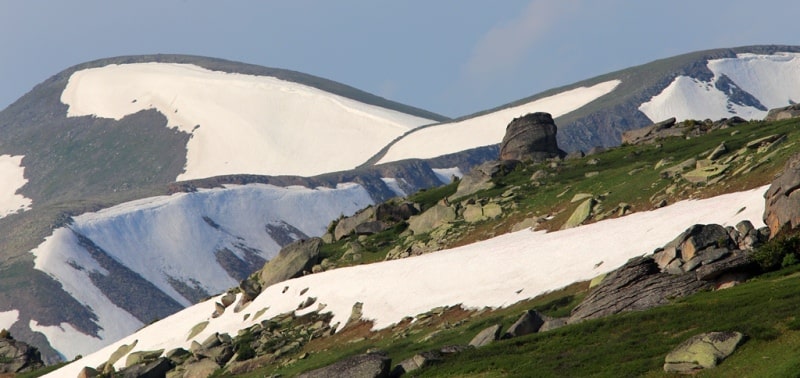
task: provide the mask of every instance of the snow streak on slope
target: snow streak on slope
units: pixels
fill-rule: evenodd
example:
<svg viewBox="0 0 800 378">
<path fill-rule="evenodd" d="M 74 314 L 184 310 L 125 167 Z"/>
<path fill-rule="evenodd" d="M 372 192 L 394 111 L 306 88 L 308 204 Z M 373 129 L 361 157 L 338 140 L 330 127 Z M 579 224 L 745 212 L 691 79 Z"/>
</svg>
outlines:
<svg viewBox="0 0 800 378">
<path fill-rule="evenodd" d="M 0 155 L 0 219 L 10 214 L 29 209 L 31 205 L 32 201 L 25 197 L 15 192 L 24 185 L 28 180 L 24 178 L 24 168 L 21 166 L 22 156 Z"/>
<path fill-rule="evenodd" d="M 496 111 L 491 113 L 456 122 L 437 125 L 418 130 L 407 135 L 392 145 L 377 164 L 412 158 L 430 158 L 478 147 L 497 144 L 501 142 L 505 133 L 507 125 L 515 118 L 533 112 L 546 112 L 551 114 L 554 118 L 573 111 L 602 96 L 611 92 L 620 84 L 620 80 L 612 80 L 589 87 L 583 87 L 577 88 L 521 105 Z"/>
<path fill-rule="evenodd" d="M 107 360 L 109 355 L 120 345 L 139 340 L 135 350 L 171 349 L 177 347 L 189 348 L 192 340 L 202 341 L 214 332 L 235 334 L 238 330 L 278 314 L 293 311 L 308 297 L 314 297 L 335 315 L 331 323 L 344 325 L 355 302 L 362 302 L 364 318 L 374 320 L 375 328 L 383 328 L 400 321 L 404 317 L 419 314 L 438 306 L 461 304 L 466 307 L 505 306 L 560 288 L 577 281 L 586 280 L 619 267 L 632 257 L 649 254 L 673 239 L 691 225 L 713 223 L 733 225 L 747 218 L 757 227 L 762 226 L 765 186 L 751 191 L 728 194 L 704 200 L 683 201 L 667 207 L 552 233 L 520 231 L 462 247 L 405 259 L 339 269 L 305 276 L 274 285 L 266 289 L 242 312 L 227 311 L 219 318 L 210 318 L 216 298 L 194 306 L 148 327 L 102 350 L 51 374 L 51 376 L 73 376 L 84 366 L 96 366 Z M 202 321 L 210 321 L 205 330 L 192 339 L 187 340 L 191 327 Z M 255 320 L 251 315 L 262 309 L 267 309 L 264 316 Z M 315 306 L 302 311 L 311 311 Z"/>
<path fill-rule="evenodd" d="M 357 101 L 300 84 L 266 76 L 256 76 L 212 71 L 190 64 L 140 63 L 108 66 L 77 71 L 71 76 L 60 100 L 69 106 L 68 116 L 90 115 L 118 119 L 145 109 L 155 108 L 167 117 L 168 125 L 194 135 L 188 143 L 187 162 L 184 173 L 176 179 L 184 180 L 231 174 L 295 175 L 308 176 L 352 168 L 362 163 L 392 140 L 413 128 L 433 121 Z"/>
<path fill-rule="evenodd" d="M 20 313 L 16 310 L 10 310 L 12 311 L 0 312 L 0 329 L 9 329 L 18 319 Z"/>
<path fill-rule="evenodd" d="M 53 347 L 70 359 L 77 354 L 85 354 L 136 330 L 144 323 L 113 303 L 104 292 L 94 285 L 91 276 L 112 274 L 88 251 L 78 236 L 85 237 L 118 263 L 142 277 L 183 307 L 192 304 L 171 284 L 178 281 L 208 293 L 219 293 L 239 283 L 223 267 L 215 253 L 224 249 L 246 262 L 252 252 L 264 259 L 270 259 L 280 248 L 265 230 L 267 224 L 282 221 L 311 236 L 323 234 L 329 221 L 372 204 L 372 199 L 364 188 L 355 184 L 340 184 L 336 189 L 295 187 L 284 188 L 261 184 L 253 184 L 149 198 L 123 204 L 96 212 L 77 216 L 69 226 L 57 230 L 32 252 L 35 256 L 35 268 L 48 273 L 61 283 L 67 292 L 96 313 L 101 330 L 99 339 L 81 334 L 66 324 L 44 328 L 32 322 L 30 327 L 45 334 Z"/>
<path fill-rule="evenodd" d="M 445 184 L 449 184 L 453 181 L 453 177 L 462 178 L 463 174 L 460 169 L 461 168 L 455 167 L 450 168 L 436 168 L 432 169 L 432 170 L 439 180 Z"/>
<path fill-rule="evenodd" d="M 679 76 L 662 92 L 638 108 L 653 121 L 657 122 L 675 116 L 679 121 L 687 119 L 717 119 L 739 116 L 745 119 L 763 119 L 768 109 L 786 106 L 800 101 L 800 53 L 780 53 L 773 55 L 738 54 L 736 58 L 709 60 L 708 67 L 714 74 L 713 80 L 707 82 L 685 76 Z M 754 99 L 763 106 L 747 100 L 747 96 Z"/>
</svg>

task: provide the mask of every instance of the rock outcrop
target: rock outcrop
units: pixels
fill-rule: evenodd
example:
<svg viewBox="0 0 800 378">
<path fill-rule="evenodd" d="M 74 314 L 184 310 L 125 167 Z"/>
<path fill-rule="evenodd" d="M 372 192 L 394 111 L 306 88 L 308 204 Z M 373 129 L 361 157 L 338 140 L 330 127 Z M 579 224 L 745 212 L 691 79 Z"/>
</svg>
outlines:
<svg viewBox="0 0 800 378">
<path fill-rule="evenodd" d="M 621 144 L 636 144 L 655 142 L 657 139 L 672 136 L 678 136 L 683 133 L 683 129 L 674 127 L 676 123 L 676 118 L 672 117 L 672 118 L 637 129 L 627 131 L 622 133 L 621 138 Z"/>
<path fill-rule="evenodd" d="M 542 161 L 550 158 L 566 156 L 566 153 L 558 148 L 556 138 L 557 128 L 550 113 L 538 112 L 516 118 L 507 126 L 505 135 L 501 143 L 500 152 L 500 160 L 537 161 Z"/>
<path fill-rule="evenodd" d="M 475 167 L 460 180 L 456 193 L 449 197 L 452 199 L 457 199 L 465 197 L 483 190 L 487 190 L 495 187 L 493 179 L 504 176 L 513 170 L 517 166 L 517 161 L 489 161 Z"/>
<path fill-rule="evenodd" d="M 0 373 L 21 373 L 30 371 L 44 367 L 39 351 L 35 348 L 21 341 L 15 340 L 4 328 L 0 333 Z"/>
<path fill-rule="evenodd" d="M 786 231 L 797 228 L 800 223 L 800 184 L 800 154 L 796 154 L 789 159 L 786 164 L 783 171 L 771 184 L 765 195 L 766 201 L 765 210 L 763 218 L 765 223 L 769 228 L 771 237 L 777 236 L 779 232 L 786 230 Z"/>
<path fill-rule="evenodd" d="M 701 334 L 694 336 L 680 344 L 665 357 L 664 371 L 669 372 L 675 372 L 683 374 L 692 374 L 702 369 L 714 368 L 720 362 L 732 354 L 735 350 L 744 340 L 744 334 L 737 332 L 711 332 Z"/>
<path fill-rule="evenodd" d="M 363 378 L 382 378 L 389 377 L 391 359 L 383 353 L 368 353 L 344 359 L 328 366 L 298 375 L 298 378 L 317 378 L 340 377 Z"/>
<path fill-rule="evenodd" d="M 262 289 L 279 282 L 302 275 L 305 272 L 310 272 L 317 261 L 320 249 L 323 242 L 320 238 L 313 238 L 306 240 L 299 240 L 288 245 L 282 248 L 274 258 L 265 264 L 263 268 L 241 282 L 240 287 L 244 293 L 242 301 L 247 302 L 253 299 L 260 293 Z"/>
<path fill-rule="evenodd" d="M 788 106 L 780 108 L 770 109 L 768 113 L 764 119 L 766 121 L 775 121 L 794 118 L 800 117 L 800 104 L 793 104 Z"/>
</svg>

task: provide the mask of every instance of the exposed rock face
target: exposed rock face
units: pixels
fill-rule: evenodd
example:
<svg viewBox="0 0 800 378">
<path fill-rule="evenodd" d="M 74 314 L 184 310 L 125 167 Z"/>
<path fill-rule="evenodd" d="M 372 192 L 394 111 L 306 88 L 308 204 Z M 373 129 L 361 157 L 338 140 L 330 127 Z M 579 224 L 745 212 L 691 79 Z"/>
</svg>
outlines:
<svg viewBox="0 0 800 378">
<path fill-rule="evenodd" d="M 682 297 L 710 287 L 709 283 L 697 279 L 694 274 L 687 274 L 673 275 L 660 272 L 658 266 L 652 257 L 637 257 L 630 260 L 624 265 L 607 276 L 571 313 L 569 323 L 573 323 L 588 319 L 598 318 L 626 311 L 636 311 L 643 310 L 667 303 L 669 298 Z"/>
<path fill-rule="evenodd" d="M 768 121 L 776 121 L 780 120 L 793 118 L 800 117 L 800 104 L 794 104 L 789 106 L 780 108 L 771 109 L 763 120 Z"/>
<path fill-rule="evenodd" d="M 766 225 L 769 226 L 771 237 L 774 237 L 785 228 L 788 230 L 797 228 L 800 223 L 800 191 L 796 190 L 800 188 L 800 154 L 796 154 L 789 159 L 786 164 L 782 173 L 773 181 L 765 195 L 766 201 L 765 210 L 763 218 Z"/>
<path fill-rule="evenodd" d="M 298 375 L 298 378 L 317 378 L 340 377 L 363 378 L 382 378 L 389 377 L 391 359 L 385 355 L 380 353 L 368 353 L 345 359 L 328 366 Z"/>
<path fill-rule="evenodd" d="M 711 332 L 694 336 L 680 344 L 667 355 L 665 359 L 664 370 L 667 372 L 676 372 L 686 374 L 694 373 L 698 370 L 715 367 L 720 362 L 732 354 L 735 350 L 744 340 L 744 334 L 737 332 Z"/>
<path fill-rule="evenodd" d="M 522 117 L 516 118 L 507 126 L 505 135 L 501 144 L 500 153 L 500 160 L 540 161 L 556 157 L 563 157 L 567 154 L 558 148 L 556 138 L 557 128 L 550 114 L 542 112 L 528 114 Z"/>
<path fill-rule="evenodd" d="M 20 373 L 30 371 L 44 367 L 39 351 L 25 343 L 14 339 L 3 329 L 2 335 L 4 336 L 0 339 L 0 373 Z"/>
</svg>

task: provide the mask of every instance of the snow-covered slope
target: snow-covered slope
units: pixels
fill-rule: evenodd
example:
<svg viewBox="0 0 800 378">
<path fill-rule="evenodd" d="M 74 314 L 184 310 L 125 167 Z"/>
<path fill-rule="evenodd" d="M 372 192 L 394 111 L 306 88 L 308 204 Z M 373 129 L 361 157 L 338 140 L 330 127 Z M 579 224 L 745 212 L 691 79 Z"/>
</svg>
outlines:
<svg viewBox="0 0 800 378">
<path fill-rule="evenodd" d="M 307 176 L 353 168 L 372 156 L 390 141 L 413 128 L 433 121 L 339 96 L 316 88 L 267 76 L 258 76 L 211 71 L 192 64 L 137 63 L 106 66 L 81 70 L 72 74 L 60 100 L 69 106 L 68 117 L 91 115 L 117 120 L 145 109 L 156 109 L 167 117 L 168 126 L 193 134 L 187 145 L 187 161 L 184 173 L 178 176 L 177 181 L 229 174 L 296 175 Z"/>
<path fill-rule="evenodd" d="M 687 76 L 679 76 L 665 89 L 638 108 L 655 122 L 675 116 L 678 120 L 693 119 L 718 119 L 739 116 L 745 119 L 762 119 L 769 109 L 786 106 L 800 101 L 800 53 L 779 53 L 772 55 L 763 55 L 743 53 L 734 58 L 727 58 L 710 60 L 707 65 L 714 77 L 707 81 Z"/>
<path fill-rule="evenodd" d="M 0 219 L 10 214 L 30 208 L 32 201 L 25 197 L 16 193 L 17 190 L 24 185 L 27 181 L 24 176 L 24 169 L 21 164 L 23 156 L 0 155 Z"/>
<path fill-rule="evenodd" d="M 583 87 L 570 90 L 521 105 L 503 109 L 490 113 L 456 122 L 440 124 L 420 129 L 405 136 L 392 145 L 378 163 L 384 163 L 411 158 L 431 158 L 468 149 L 500 143 L 505 133 L 506 127 L 510 121 L 517 117 L 533 112 L 541 111 L 550 113 L 554 118 L 579 108 L 596 99 L 611 92 L 620 84 L 620 80 L 612 80 L 589 87 Z"/>
<path fill-rule="evenodd" d="M 201 342 L 215 331 L 234 335 L 240 329 L 278 314 L 296 310 L 297 304 L 312 296 L 334 315 L 332 324 L 345 324 L 354 303 L 362 301 L 364 318 L 373 320 L 376 328 L 382 328 L 438 306 L 460 304 L 465 307 L 504 306 L 613 270 L 632 257 L 647 254 L 671 240 L 690 225 L 714 223 L 733 225 L 746 218 L 758 227 L 763 226 L 761 218 L 764 208 L 763 194 L 766 186 L 750 191 L 728 194 L 704 200 L 685 201 L 657 210 L 639 213 L 553 233 L 520 231 L 462 247 L 417 257 L 340 269 L 305 276 L 274 285 L 266 289 L 242 312 L 227 311 L 219 318 L 210 318 L 218 297 L 191 307 L 141 330 L 101 350 L 50 374 L 51 377 L 75 376 L 83 366 L 99 366 L 121 345 L 138 341 L 134 350 L 171 349 L 177 347 L 189 348 L 192 341 Z M 207 320 L 210 324 L 194 338 L 187 338 L 193 326 Z M 267 310 L 259 319 L 252 315 L 263 309 Z M 123 357 L 116 365 L 122 368 Z M 313 310 L 314 306 L 301 312 Z"/>
<path fill-rule="evenodd" d="M 158 300 L 174 303 L 174 310 L 193 304 L 199 299 L 237 285 L 242 277 L 234 278 L 227 267 L 237 264 L 258 263 L 250 269 L 258 269 L 281 248 L 266 230 L 271 225 L 286 226 L 295 233 L 316 236 L 323 234 L 329 221 L 343 214 L 349 215 L 373 202 L 369 194 L 361 185 L 341 183 L 336 189 L 295 187 L 284 188 L 262 184 L 251 184 L 143 199 L 75 217 L 69 226 L 58 229 L 32 252 L 35 256 L 35 268 L 47 273 L 56 279 L 68 293 L 95 313 L 100 330 L 97 335 L 85 335 L 67 323 L 53 326 L 42 326 L 31 320 L 30 328 L 46 335 L 52 346 L 70 359 L 79 354 L 86 354 L 131 333 L 153 319 L 144 316 L 165 316 L 171 313 L 154 314 L 134 306 L 146 306 L 149 296 L 158 295 Z M 128 287 L 116 287 L 106 279 L 123 283 Z"/>
</svg>

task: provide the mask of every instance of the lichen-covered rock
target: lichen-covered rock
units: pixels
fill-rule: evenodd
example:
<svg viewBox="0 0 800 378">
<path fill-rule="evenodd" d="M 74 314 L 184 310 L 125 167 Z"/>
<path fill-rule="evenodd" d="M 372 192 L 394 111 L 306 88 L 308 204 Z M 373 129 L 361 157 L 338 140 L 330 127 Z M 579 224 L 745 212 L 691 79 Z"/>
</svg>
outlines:
<svg viewBox="0 0 800 378">
<path fill-rule="evenodd" d="M 744 334 L 737 332 L 711 332 L 694 336 L 680 344 L 665 357 L 664 371 L 669 372 L 675 372 L 687 374 L 694 373 L 698 370 L 716 367 L 720 362 L 732 354 L 735 350 L 744 340 Z"/>
<path fill-rule="evenodd" d="M 412 217 L 408 220 L 409 224 L 409 229 L 416 235 L 429 232 L 445 223 L 451 222 L 456 219 L 456 212 L 454 207 L 439 203 L 420 214 Z"/>
<path fill-rule="evenodd" d="M 497 324 L 484 329 L 480 332 L 470 341 L 469 345 L 475 347 L 481 347 L 489 344 L 495 341 L 499 338 L 501 329 L 501 324 Z"/>
<path fill-rule="evenodd" d="M 516 118 L 507 126 L 505 135 L 501 143 L 499 160 L 538 161 L 542 161 L 551 158 L 566 156 L 566 153 L 558 148 L 556 138 L 557 128 L 550 113 L 538 112 Z"/>
<path fill-rule="evenodd" d="M 580 204 L 575 210 L 562 227 L 562 229 L 567 229 L 575 227 L 583 223 L 590 217 L 592 213 L 592 209 L 595 204 L 594 199 L 590 198 Z"/>
</svg>

